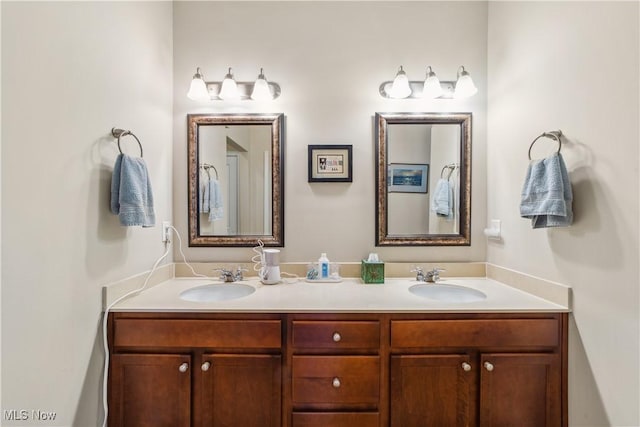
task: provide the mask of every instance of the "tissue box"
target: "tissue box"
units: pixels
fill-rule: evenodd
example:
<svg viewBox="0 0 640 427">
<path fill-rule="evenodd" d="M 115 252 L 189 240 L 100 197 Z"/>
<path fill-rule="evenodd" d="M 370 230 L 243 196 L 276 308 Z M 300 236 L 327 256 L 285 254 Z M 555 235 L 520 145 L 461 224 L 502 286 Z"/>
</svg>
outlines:
<svg viewBox="0 0 640 427">
<path fill-rule="evenodd" d="M 384 262 L 370 262 L 362 259 L 361 266 L 361 277 L 362 281 L 366 284 L 380 284 L 384 283 Z"/>
</svg>

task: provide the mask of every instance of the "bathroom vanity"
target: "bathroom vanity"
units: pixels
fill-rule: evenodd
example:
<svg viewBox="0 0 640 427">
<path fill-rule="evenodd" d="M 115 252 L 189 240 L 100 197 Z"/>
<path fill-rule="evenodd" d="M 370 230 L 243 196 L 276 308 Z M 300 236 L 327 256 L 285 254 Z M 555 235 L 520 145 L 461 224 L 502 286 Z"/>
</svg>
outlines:
<svg viewBox="0 0 640 427">
<path fill-rule="evenodd" d="M 407 292 L 409 281 L 379 285 L 339 284 L 335 285 L 305 284 L 258 287 L 254 294 L 236 300 L 211 303 L 177 302 L 171 299 L 196 282 L 174 279 L 118 305 L 108 318 L 111 365 L 109 385 L 109 426 L 261 426 L 321 427 L 500 426 L 567 426 L 567 309 L 485 278 L 468 282 L 488 294 L 484 302 L 449 304 L 427 302 Z M 338 308 L 317 310 L 331 299 Z M 297 297 L 299 309 L 292 309 Z"/>
</svg>

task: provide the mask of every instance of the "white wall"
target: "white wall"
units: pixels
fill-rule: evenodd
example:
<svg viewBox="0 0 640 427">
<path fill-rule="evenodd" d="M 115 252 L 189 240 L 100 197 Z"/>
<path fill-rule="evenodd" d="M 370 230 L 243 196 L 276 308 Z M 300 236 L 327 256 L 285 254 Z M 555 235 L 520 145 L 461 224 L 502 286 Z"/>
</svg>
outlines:
<svg viewBox="0 0 640 427">
<path fill-rule="evenodd" d="M 569 417 L 572 426 L 639 426 L 639 292 L 638 247 L 639 217 L 638 200 L 639 82 L 639 2 L 491 2 L 489 6 L 488 74 L 489 78 L 488 159 L 488 217 L 502 220 L 503 244 L 490 242 L 487 261 L 572 286 L 574 310 L 570 329 L 569 370 Z M 567 229 L 532 230 L 528 221 L 518 217 L 519 196 L 527 164 L 527 151 L 531 140 L 542 132 L 561 128 L 565 135 L 562 152 L 573 184 L 575 225 Z M 537 156 L 554 149 L 553 142 L 536 143 Z"/>
<path fill-rule="evenodd" d="M 154 190 L 157 220 L 171 219 L 172 166 L 172 8 L 170 3 L 70 2 L 2 2 L 2 206 L 2 385 L 2 410 L 38 409 L 57 412 L 56 422 L 2 421 L 3 426 L 47 425 L 88 427 L 98 425 L 101 415 L 102 344 L 99 334 L 102 285 L 149 269 L 164 250 L 158 228 L 121 228 L 116 217 L 108 212 L 111 172 L 118 148 L 108 134 L 114 125 L 132 130 L 142 140 Z M 123 149 L 136 154 L 135 140 L 124 140 Z"/>
<path fill-rule="evenodd" d="M 208 112 L 283 112 L 285 116 L 285 246 L 281 255 L 282 261 L 308 261 L 317 259 L 320 252 L 326 252 L 331 260 L 357 261 L 373 250 L 375 242 L 375 203 L 373 117 L 375 112 L 430 111 L 469 111 L 473 113 L 473 166 L 472 247 L 377 248 L 383 260 L 484 261 L 486 245 L 481 232 L 486 222 L 485 161 L 487 3 L 483 2 L 175 2 L 174 7 L 174 189 L 174 220 L 185 237 L 187 232 L 186 114 Z M 381 98 L 377 90 L 381 82 L 392 79 L 401 64 L 413 80 L 423 79 L 427 65 L 431 65 L 442 80 L 455 80 L 457 68 L 464 63 L 479 88 L 479 94 L 467 100 L 391 100 Z M 283 94 L 273 103 L 237 102 L 196 103 L 185 97 L 190 81 L 198 65 L 208 80 L 220 81 L 231 66 L 238 81 L 252 81 L 263 66 L 267 78 L 281 84 Z M 353 183 L 307 183 L 307 148 L 308 144 L 353 144 Z M 220 261 L 249 260 L 253 254 L 250 248 L 189 248 L 187 258 L 200 261 Z"/>
</svg>

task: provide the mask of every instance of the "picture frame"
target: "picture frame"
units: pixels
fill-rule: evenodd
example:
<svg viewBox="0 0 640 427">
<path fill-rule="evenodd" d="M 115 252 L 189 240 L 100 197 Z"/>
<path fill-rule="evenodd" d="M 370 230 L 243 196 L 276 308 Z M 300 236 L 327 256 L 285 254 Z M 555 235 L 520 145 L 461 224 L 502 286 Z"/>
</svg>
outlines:
<svg viewBox="0 0 640 427">
<path fill-rule="evenodd" d="M 352 182 L 352 170 L 353 166 L 352 151 L 352 145 L 308 145 L 308 182 Z"/>
<path fill-rule="evenodd" d="M 429 164 L 390 163 L 388 167 L 388 192 L 411 193 L 428 193 L 429 183 Z"/>
</svg>

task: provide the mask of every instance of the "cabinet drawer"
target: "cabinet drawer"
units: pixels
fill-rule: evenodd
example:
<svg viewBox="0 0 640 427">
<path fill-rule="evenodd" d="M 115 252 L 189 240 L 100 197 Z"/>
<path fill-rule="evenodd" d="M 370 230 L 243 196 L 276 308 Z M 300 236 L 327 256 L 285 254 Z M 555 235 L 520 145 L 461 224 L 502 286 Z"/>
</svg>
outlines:
<svg viewBox="0 0 640 427">
<path fill-rule="evenodd" d="M 220 348 L 253 348 L 280 349 L 282 337 L 280 320 L 207 320 L 137 319 L 115 319 L 114 324 L 114 348 L 135 347 L 133 348 L 148 347 L 158 348 L 177 347 Z"/>
<path fill-rule="evenodd" d="M 395 348 L 437 347 L 555 347 L 559 345 L 560 328 L 557 319 L 487 319 L 483 320 L 421 320 L 413 321 L 403 320 L 391 322 L 391 345 Z"/>
<path fill-rule="evenodd" d="M 292 340 L 294 349 L 306 349 L 310 348 L 321 349 L 378 349 L 380 344 L 380 327 L 379 322 L 375 321 L 293 321 L 292 331 Z"/>
<path fill-rule="evenodd" d="M 355 407 L 362 409 L 371 408 L 377 408 L 380 389 L 380 358 L 376 356 L 293 356 L 292 373 L 292 399 L 294 407 L 342 408 Z"/>
<path fill-rule="evenodd" d="M 295 412 L 292 418 L 292 427 L 375 427 L 379 427 L 379 413 L 373 413 L 313 413 Z"/>
</svg>

